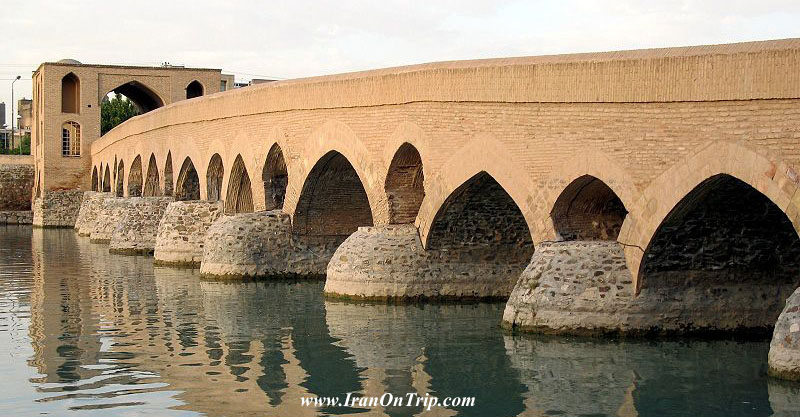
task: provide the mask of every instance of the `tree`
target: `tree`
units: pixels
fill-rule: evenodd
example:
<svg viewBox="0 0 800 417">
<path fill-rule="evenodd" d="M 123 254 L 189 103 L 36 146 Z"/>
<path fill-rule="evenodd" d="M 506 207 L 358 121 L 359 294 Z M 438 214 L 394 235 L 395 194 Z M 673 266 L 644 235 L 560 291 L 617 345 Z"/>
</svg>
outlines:
<svg viewBox="0 0 800 417">
<path fill-rule="evenodd" d="M 105 98 L 101 104 L 101 135 L 103 135 L 118 125 L 132 117 L 138 115 L 139 111 L 135 104 L 126 97 L 116 93 L 111 99 Z"/>
</svg>

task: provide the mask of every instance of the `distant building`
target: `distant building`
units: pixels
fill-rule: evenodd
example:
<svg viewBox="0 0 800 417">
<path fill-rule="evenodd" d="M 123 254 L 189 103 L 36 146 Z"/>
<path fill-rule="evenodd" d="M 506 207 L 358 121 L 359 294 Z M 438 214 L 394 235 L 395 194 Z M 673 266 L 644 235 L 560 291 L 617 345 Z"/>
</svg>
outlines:
<svg viewBox="0 0 800 417">
<path fill-rule="evenodd" d="M 30 130 L 32 125 L 32 108 L 33 108 L 31 99 L 22 98 L 18 101 L 17 106 L 17 113 L 18 117 L 17 120 L 16 127 L 21 130 Z"/>
<path fill-rule="evenodd" d="M 6 118 L 5 111 L 5 104 L 4 102 L 0 102 L 0 128 L 2 128 L 6 126 L 6 121 L 5 123 Z"/>
</svg>

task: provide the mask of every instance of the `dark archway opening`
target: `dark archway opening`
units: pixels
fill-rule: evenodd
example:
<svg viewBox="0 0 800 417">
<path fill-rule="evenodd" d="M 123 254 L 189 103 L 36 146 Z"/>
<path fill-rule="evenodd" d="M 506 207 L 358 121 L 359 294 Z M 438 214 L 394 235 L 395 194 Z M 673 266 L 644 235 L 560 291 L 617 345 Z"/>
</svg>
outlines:
<svg viewBox="0 0 800 417">
<path fill-rule="evenodd" d="M 151 154 L 148 165 L 147 175 L 143 191 L 142 192 L 142 196 L 147 197 L 154 197 L 161 196 L 160 182 L 160 178 L 157 163 L 154 154 Z"/>
<path fill-rule="evenodd" d="M 800 283 L 800 240 L 790 220 L 771 200 L 746 183 L 729 175 L 721 174 L 710 178 L 700 184 L 677 204 L 658 228 L 645 252 L 640 270 L 641 294 L 662 300 L 677 301 L 690 326 L 720 329 L 755 328 L 768 329 L 773 326 L 787 298 Z"/>
<path fill-rule="evenodd" d="M 305 181 L 294 217 L 293 231 L 298 234 L 325 236 L 349 236 L 361 226 L 373 226 L 373 218 L 366 191 L 357 173 L 345 156 L 332 150 L 320 159 L 312 169 Z"/>
<path fill-rule="evenodd" d="M 146 85 L 136 81 L 132 81 L 119 86 L 104 96 L 100 104 L 101 108 L 101 136 L 120 124 L 133 117 L 140 114 L 146 113 L 158 108 L 163 107 L 164 103 L 163 99 Z"/>
<path fill-rule="evenodd" d="M 128 197 L 140 197 L 142 194 L 143 184 L 143 177 L 142 170 L 141 157 L 137 155 L 131 165 L 129 174 L 128 179 Z"/>
<path fill-rule="evenodd" d="M 105 168 L 105 171 L 103 179 L 102 190 L 104 192 L 110 192 L 111 190 L 111 176 L 109 167 L 108 164 Z"/>
<path fill-rule="evenodd" d="M 116 180 L 115 193 L 116 197 L 124 197 L 124 163 L 120 160 L 118 166 L 117 164 Z"/>
<path fill-rule="evenodd" d="M 613 190 L 596 177 L 585 175 L 576 179 L 566 187 L 556 201 L 552 210 L 551 215 L 557 235 L 563 240 L 607 240 L 612 241 L 617 239 L 627 212 L 622 202 Z"/>
<path fill-rule="evenodd" d="M 173 172 L 171 152 L 168 152 L 165 165 L 164 172 L 164 196 L 173 196 Z"/>
<path fill-rule="evenodd" d="M 225 213 L 249 213 L 254 211 L 252 195 L 251 182 L 241 155 L 238 154 L 231 169 L 225 203 Z"/>
<path fill-rule="evenodd" d="M 97 167 L 94 167 L 92 171 L 91 184 L 91 190 L 94 191 L 98 191 L 98 174 Z"/>
<path fill-rule="evenodd" d="M 186 99 L 190 99 L 203 96 L 204 94 L 204 89 L 202 85 L 199 81 L 195 80 L 187 85 L 186 90 Z"/>
<path fill-rule="evenodd" d="M 422 161 L 419 153 L 413 145 L 404 143 L 397 151 L 390 165 L 385 184 L 385 189 L 389 205 L 390 223 L 397 224 L 414 223 L 425 195 L 424 186 L 424 177 Z"/>
<path fill-rule="evenodd" d="M 274 144 L 271 148 L 267 156 L 262 172 L 262 179 L 264 188 L 265 202 L 266 210 L 274 210 L 283 208 L 288 182 L 288 172 L 285 160 L 281 149 L 278 144 Z"/>
<path fill-rule="evenodd" d="M 224 168 L 220 154 L 214 154 L 209 163 L 207 171 L 207 201 L 219 201 L 221 198 L 222 185 L 224 173 Z"/>
<path fill-rule="evenodd" d="M 184 161 L 179 172 L 176 186 L 175 195 L 176 200 L 180 201 L 199 200 L 200 198 L 200 186 L 198 174 L 190 158 L 188 156 Z"/>
</svg>

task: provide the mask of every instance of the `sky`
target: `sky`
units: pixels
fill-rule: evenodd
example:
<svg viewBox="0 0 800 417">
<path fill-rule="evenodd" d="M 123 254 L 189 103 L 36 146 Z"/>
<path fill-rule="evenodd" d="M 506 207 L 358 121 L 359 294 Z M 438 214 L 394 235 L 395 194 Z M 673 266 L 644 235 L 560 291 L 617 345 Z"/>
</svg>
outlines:
<svg viewBox="0 0 800 417">
<path fill-rule="evenodd" d="M 65 0 L 57 2 L 41 0 L 1 0 L 0 25 L 4 47 L 0 51 L 0 101 L 7 103 L 7 120 L 10 124 L 11 80 L 18 74 L 23 78 L 14 84 L 15 98 L 31 97 L 31 74 L 41 62 L 70 58 L 86 63 L 148 65 L 170 64 L 222 69 L 242 80 L 265 77 L 294 78 L 436 61 L 696 45 L 800 37 L 800 0 L 685 0 L 679 1 L 587 0 L 583 1 L 443 0 L 412 1 L 388 0 L 289 1 L 123 0 Z"/>
</svg>

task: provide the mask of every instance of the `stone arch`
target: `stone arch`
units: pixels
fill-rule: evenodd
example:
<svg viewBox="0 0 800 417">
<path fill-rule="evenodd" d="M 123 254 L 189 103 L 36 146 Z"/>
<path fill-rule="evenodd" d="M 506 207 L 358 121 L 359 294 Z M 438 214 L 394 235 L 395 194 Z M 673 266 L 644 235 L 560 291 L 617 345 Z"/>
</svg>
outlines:
<svg viewBox="0 0 800 417">
<path fill-rule="evenodd" d="M 61 83 L 61 113 L 80 113 L 81 102 L 80 91 L 80 80 L 76 74 L 70 72 L 63 77 Z"/>
<path fill-rule="evenodd" d="M 92 168 L 91 185 L 91 190 L 94 191 L 98 191 L 98 170 L 96 166 Z"/>
<path fill-rule="evenodd" d="M 620 232 L 618 240 L 625 245 L 626 260 L 634 279 L 635 288 L 637 292 L 641 289 L 639 277 L 643 254 L 659 227 L 673 208 L 687 195 L 705 180 L 719 174 L 727 174 L 744 182 L 765 196 L 784 212 L 797 230 L 800 223 L 800 210 L 791 198 L 798 188 L 798 175 L 794 168 L 776 158 L 758 152 L 743 143 L 717 141 L 700 147 L 685 159 L 669 168 L 651 182 L 629 209 L 628 217 Z"/>
<path fill-rule="evenodd" d="M 530 185 L 527 173 L 506 148 L 504 144 L 491 135 L 483 134 L 476 137 L 456 152 L 442 165 L 443 169 L 431 178 L 426 180 L 426 193 L 416 221 L 423 246 L 428 248 L 429 236 L 435 217 L 455 190 L 461 187 L 470 179 L 481 173 L 486 173 L 501 186 L 524 216 L 535 243 L 543 240 L 532 233 L 536 231 L 533 226 L 536 218 L 531 196 L 533 187 Z"/>
<path fill-rule="evenodd" d="M 222 184 L 224 176 L 224 168 L 221 156 L 217 153 L 215 153 L 210 160 L 208 165 L 206 178 L 207 184 L 207 201 L 219 201 L 221 198 Z"/>
<path fill-rule="evenodd" d="M 701 182 L 681 199 L 670 211 L 656 230 L 649 244 L 645 249 L 639 272 L 639 289 L 643 295 L 656 299 L 673 298 L 681 300 L 683 308 L 690 312 L 698 304 L 709 311 L 707 315 L 712 322 L 717 316 L 720 321 L 735 319 L 734 325 L 724 327 L 770 327 L 775 323 L 785 300 L 800 284 L 800 238 L 791 221 L 777 205 L 754 187 L 729 174 L 716 174 Z"/>
<path fill-rule="evenodd" d="M 288 171 L 286 162 L 281 148 L 279 143 L 273 144 L 268 153 L 262 171 L 262 179 L 264 188 L 265 202 L 265 206 L 266 210 L 282 209 L 284 204 L 288 182 Z"/>
<path fill-rule="evenodd" d="M 428 249 L 458 248 L 468 246 L 480 246 L 488 248 L 506 246 L 529 247 L 532 255 L 533 244 L 527 223 L 520 209 L 501 185 L 488 173 L 482 171 L 469 179 L 454 190 L 443 203 L 435 217 L 430 232 Z"/>
<path fill-rule="evenodd" d="M 188 84 L 185 90 L 186 92 L 186 99 L 190 99 L 203 96 L 204 94 L 204 87 L 198 80 L 194 80 Z"/>
<path fill-rule="evenodd" d="M 293 231 L 299 234 L 333 236 L 349 236 L 361 226 L 373 226 L 373 217 L 367 193 L 358 174 L 346 157 L 337 151 L 330 151 L 317 161 L 305 180 L 293 218 Z"/>
<path fill-rule="evenodd" d="M 143 82 L 136 80 L 131 80 L 116 87 L 104 92 L 102 98 L 112 92 L 122 95 L 130 99 L 139 111 L 139 115 L 164 106 L 164 101 L 160 95 Z"/>
<path fill-rule="evenodd" d="M 616 240 L 623 223 L 627 214 L 627 210 L 619 197 L 605 182 L 591 175 L 583 175 L 570 183 L 562 192 L 554 204 L 550 214 L 554 225 L 557 237 L 563 240 Z"/>
<path fill-rule="evenodd" d="M 110 170 L 108 165 L 106 165 L 105 170 L 105 172 L 103 178 L 102 191 L 105 192 L 110 192 L 111 190 L 111 177 Z"/>
<path fill-rule="evenodd" d="M 143 179 L 141 159 L 141 155 L 136 155 L 131 165 L 128 177 L 128 197 L 138 197 L 142 196 L 143 183 Z"/>
<path fill-rule="evenodd" d="M 200 183 L 198 174 L 191 159 L 187 156 L 181 166 L 177 180 L 175 192 L 175 199 L 179 201 L 198 200 L 200 199 Z"/>
<path fill-rule="evenodd" d="M 237 155 L 232 167 L 229 177 L 225 203 L 225 212 L 230 213 L 249 213 L 254 211 L 251 184 L 250 178 L 241 155 Z"/>
<path fill-rule="evenodd" d="M 396 224 L 414 223 L 425 195 L 423 164 L 419 151 L 412 145 L 406 142 L 399 147 L 391 161 L 385 181 L 385 192 L 388 200 L 389 216 L 389 223 Z"/>
<path fill-rule="evenodd" d="M 321 159 L 331 152 L 335 152 L 342 155 L 354 170 L 357 175 L 362 186 L 365 190 L 375 224 L 388 224 L 388 210 L 383 191 L 383 178 L 379 177 L 381 171 L 376 170 L 370 162 L 372 158 L 369 151 L 349 127 L 343 123 L 333 120 L 328 120 L 319 128 L 315 130 L 304 144 L 302 151 L 303 158 L 291 170 L 298 174 L 289 176 L 292 182 L 287 189 L 287 194 L 283 210 L 293 216 L 299 204 L 300 192 L 308 181 L 308 177 L 311 171 Z"/>
<path fill-rule="evenodd" d="M 142 192 L 142 196 L 147 197 L 161 196 L 160 179 L 156 159 L 154 154 L 151 154 L 148 165 L 147 176 L 145 182 L 144 188 Z"/>
<path fill-rule="evenodd" d="M 173 196 L 173 171 L 171 151 L 168 151 L 165 164 L 164 171 L 164 196 Z"/>
</svg>

